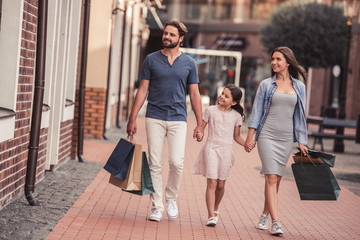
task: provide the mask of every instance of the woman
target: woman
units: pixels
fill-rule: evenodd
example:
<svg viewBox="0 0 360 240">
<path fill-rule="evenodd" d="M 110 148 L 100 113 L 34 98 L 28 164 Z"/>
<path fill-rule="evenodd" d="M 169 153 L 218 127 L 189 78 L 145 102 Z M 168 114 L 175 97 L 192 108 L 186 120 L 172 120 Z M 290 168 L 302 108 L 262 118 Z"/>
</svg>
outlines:
<svg viewBox="0 0 360 240">
<path fill-rule="evenodd" d="M 268 228 L 268 222 L 271 215 L 272 222 L 271 234 L 280 236 L 283 234 L 282 225 L 278 217 L 278 198 L 277 196 L 281 179 L 293 147 L 293 142 L 298 142 L 300 150 L 303 154 L 307 154 L 307 131 L 305 113 L 305 87 L 304 83 L 298 80 L 301 75 L 305 83 L 307 78 L 304 68 L 298 64 L 292 51 L 287 47 L 277 47 L 271 54 L 271 77 L 262 81 L 259 86 L 254 100 L 247 138 L 244 146 L 246 151 L 249 153 L 258 141 L 258 149 L 262 164 L 261 174 L 265 174 L 265 200 L 263 212 L 260 218 L 257 228 L 264 230 Z"/>
</svg>

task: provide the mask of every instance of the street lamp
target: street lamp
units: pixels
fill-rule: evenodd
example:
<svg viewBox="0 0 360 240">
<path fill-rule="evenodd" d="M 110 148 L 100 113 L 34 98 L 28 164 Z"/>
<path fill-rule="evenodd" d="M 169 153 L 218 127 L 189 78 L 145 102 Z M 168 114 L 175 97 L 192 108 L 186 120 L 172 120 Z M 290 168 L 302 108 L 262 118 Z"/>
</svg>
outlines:
<svg viewBox="0 0 360 240">
<path fill-rule="evenodd" d="M 350 49 L 351 45 L 352 31 L 352 19 L 356 17 L 359 11 L 359 0 L 343 0 L 344 14 L 347 18 L 347 39 L 346 52 L 344 62 L 344 69 L 340 86 L 339 105 L 339 112 L 338 119 L 346 119 L 346 98 L 347 82 L 348 74 Z M 335 139 L 334 146 L 334 152 L 344 152 L 344 146 L 343 139 Z M 344 134 L 344 128 L 339 126 L 336 130 L 336 134 Z"/>
</svg>

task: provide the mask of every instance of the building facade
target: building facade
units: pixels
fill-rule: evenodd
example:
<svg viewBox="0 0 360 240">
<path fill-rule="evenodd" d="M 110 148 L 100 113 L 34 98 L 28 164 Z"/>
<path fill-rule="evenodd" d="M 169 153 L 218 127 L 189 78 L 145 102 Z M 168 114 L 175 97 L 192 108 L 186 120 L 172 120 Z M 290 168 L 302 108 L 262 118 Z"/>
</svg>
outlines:
<svg viewBox="0 0 360 240">
<path fill-rule="evenodd" d="M 273 11 L 285 4 L 300 1 L 283 0 L 167 0 L 166 5 L 166 11 L 159 11 L 159 15 L 163 22 L 172 19 L 178 19 L 185 23 L 189 30 L 188 38 L 185 43 L 185 47 L 206 49 L 238 51 L 242 53 L 242 60 L 240 78 L 240 85 L 245 91 L 245 108 L 249 112 L 258 82 L 270 75 L 270 58 L 264 50 L 260 40 L 259 32 L 263 24 L 267 23 Z M 335 117 L 340 109 L 336 102 L 339 94 L 339 79 L 334 79 L 332 68 L 326 69 L 313 69 L 309 71 L 312 80 L 309 86 L 309 97 L 308 115 L 320 116 L 324 115 Z M 360 55 L 359 18 L 354 18 L 353 23 L 353 35 L 350 55 L 348 81 L 346 95 L 346 118 L 355 120 L 360 111 L 359 97 L 355 90 L 359 88 Z M 217 86 L 212 79 L 216 78 L 222 84 L 233 81 L 229 76 L 233 76 L 228 62 L 218 59 L 219 64 L 209 61 L 210 68 L 202 64 L 198 64 L 200 75 L 200 81 L 206 86 L 204 92 L 209 93 L 209 86 Z M 150 16 L 148 20 L 151 27 L 151 33 L 146 53 L 154 51 L 161 48 L 160 41 L 161 31 Z M 316 2 L 325 4 L 342 6 L 343 1 L 337 0 L 317 0 Z M 312 2 L 303 0 L 303 4 Z"/>
<path fill-rule="evenodd" d="M 36 183 L 45 177 L 47 171 L 52 171 L 67 160 L 78 158 L 79 142 L 84 140 L 79 135 L 79 109 L 84 103 L 84 137 L 95 138 L 104 138 L 107 128 L 115 125 L 122 115 L 125 118 L 131 103 L 132 91 L 139 66 L 139 52 L 146 38 L 145 16 L 147 8 L 157 6 L 150 1 L 104 0 L 59 1 L 55 0 L 1 0 L 0 5 L 0 156 L 0 209 L 17 197 L 25 193 L 28 199 L 28 191 L 33 192 Z M 85 58 L 83 52 L 84 38 L 86 42 L 85 102 L 81 103 L 80 98 L 82 72 Z M 30 161 L 34 163 L 34 178 L 27 184 Z M 89 8 L 89 22 L 83 17 Z M 43 64 L 39 63 L 41 53 L 45 60 Z M 35 116 L 34 112 L 40 112 L 40 120 Z M 89 29 L 86 37 L 84 33 L 85 28 Z M 42 92 L 40 100 L 38 92 Z M 33 137 L 34 133 L 40 137 Z M 35 109 L 38 104 L 40 108 Z"/>
</svg>

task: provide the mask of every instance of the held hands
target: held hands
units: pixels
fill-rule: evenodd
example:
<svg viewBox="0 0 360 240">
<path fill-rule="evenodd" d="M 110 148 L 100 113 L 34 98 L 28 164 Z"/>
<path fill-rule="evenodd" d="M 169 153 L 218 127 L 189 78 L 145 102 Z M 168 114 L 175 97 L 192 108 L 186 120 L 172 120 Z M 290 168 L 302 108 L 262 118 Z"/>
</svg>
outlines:
<svg viewBox="0 0 360 240">
<path fill-rule="evenodd" d="M 251 152 L 254 147 L 255 149 L 256 144 L 257 143 L 253 140 L 249 138 L 247 138 L 245 142 L 244 147 L 245 151 L 249 153 L 250 152 Z"/>
<path fill-rule="evenodd" d="M 204 134 L 203 132 L 197 132 L 196 135 L 196 139 L 199 143 L 200 142 L 203 140 Z"/>
<path fill-rule="evenodd" d="M 200 142 L 203 140 L 204 134 L 204 128 L 198 126 L 194 129 L 193 138 L 196 138 L 197 141 Z"/>
</svg>

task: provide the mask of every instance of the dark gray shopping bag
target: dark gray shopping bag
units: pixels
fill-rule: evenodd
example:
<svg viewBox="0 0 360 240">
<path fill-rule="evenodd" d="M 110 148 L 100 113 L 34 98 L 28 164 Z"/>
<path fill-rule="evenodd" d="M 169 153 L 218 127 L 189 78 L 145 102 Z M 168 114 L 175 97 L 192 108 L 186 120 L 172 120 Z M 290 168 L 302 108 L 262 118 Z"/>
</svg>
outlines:
<svg viewBox="0 0 360 240">
<path fill-rule="evenodd" d="M 337 200 L 341 190 L 334 175 L 333 174 L 329 166 L 325 163 L 316 165 L 308 164 L 293 164 L 291 165 L 294 176 L 300 197 L 301 200 Z"/>
<path fill-rule="evenodd" d="M 126 178 L 127 172 L 134 153 L 134 144 L 131 142 L 122 138 L 121 138 L 108 160 L 104 167 L 105 171 L 106 170 L 112 175 L 117 178 L 119 178 L 123 180 Z"/>
</svg>

